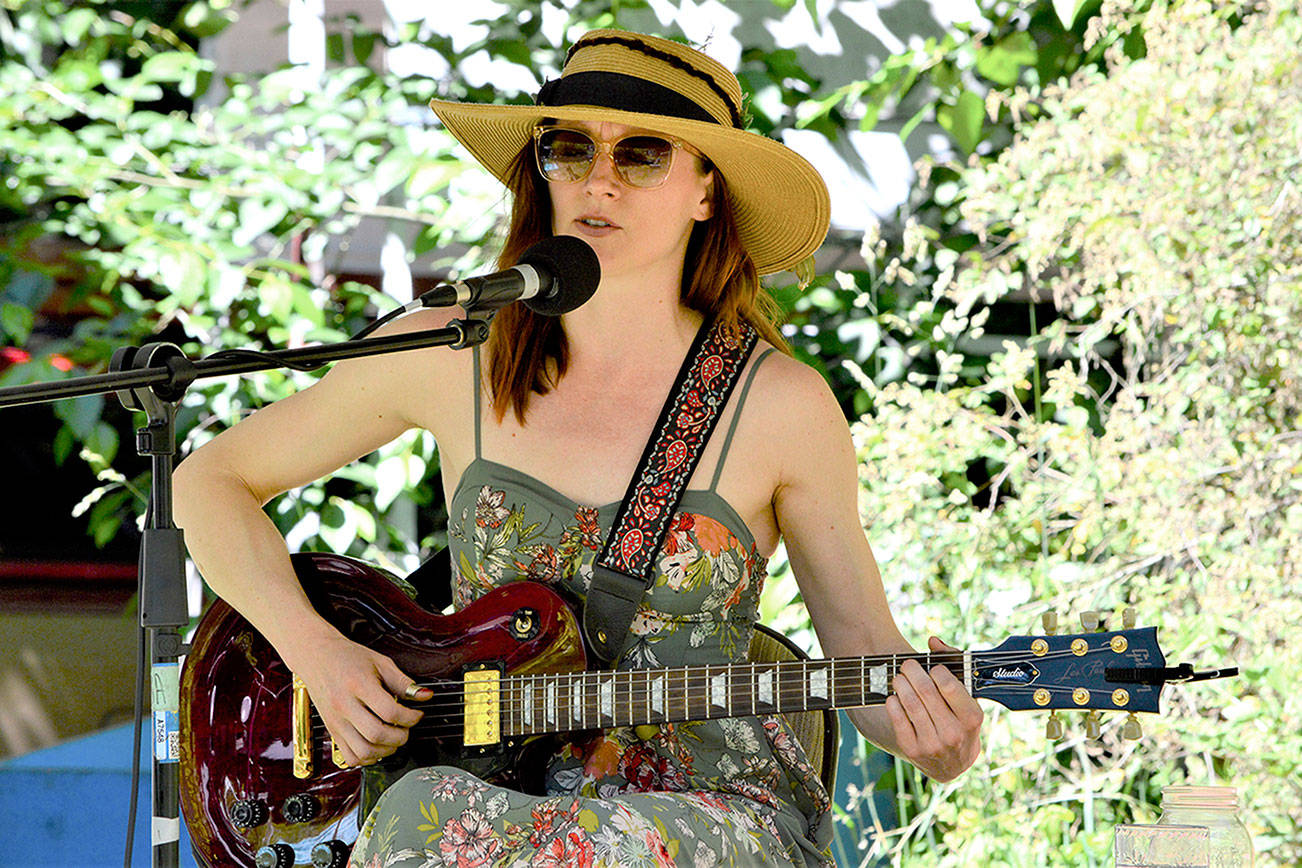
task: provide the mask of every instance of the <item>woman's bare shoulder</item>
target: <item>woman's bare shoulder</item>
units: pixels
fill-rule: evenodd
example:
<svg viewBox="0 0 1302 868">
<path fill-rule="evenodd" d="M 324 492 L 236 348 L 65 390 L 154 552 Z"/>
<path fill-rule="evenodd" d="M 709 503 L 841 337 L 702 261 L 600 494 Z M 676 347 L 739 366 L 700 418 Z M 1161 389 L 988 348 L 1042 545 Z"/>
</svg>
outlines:
<svg viewBox="0 0 1302 868">
<path fill-rule="evenodd" d="M 823 425 L 833 422 L 844 424 L 844 416 L 828 384 L 820 372 L 806 363 L 779 351 L 768 355 L 756 372 L 748 405 L 756 404 L 776 432 L 791 432 L 797 435 L 808 430 L 812 423 Z M 762 342 L 756 352 L 756 355 L 769 345 Z"/>
</svg>

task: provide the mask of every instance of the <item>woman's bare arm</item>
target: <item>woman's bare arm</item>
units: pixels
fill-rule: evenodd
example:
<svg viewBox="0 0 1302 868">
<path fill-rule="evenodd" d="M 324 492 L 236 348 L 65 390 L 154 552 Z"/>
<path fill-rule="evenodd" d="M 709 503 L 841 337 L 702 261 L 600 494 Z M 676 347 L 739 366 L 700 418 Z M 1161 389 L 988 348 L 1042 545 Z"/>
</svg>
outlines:
<svg viewBox="0 0 1302 868">
<path fill-rule="evenodd" d="M 212 589 L 242 614 L 270 642 L 291 669 L 304 678 L 314 702 L 349 764 L 370 761 L 395 750 L 421 715 L 394 700 L 413 682 L 387 658 L 349 642 L 313 610 L 292 571 L 285 542 L 262 507 L 276 495 L 321 477 L 378 448 L 417 424 L 431 424 L 418 402 L 446 373 L 448 349 L 406 352 L 340 362 L 314 386 L 261 409 L 201 447 L 179 464 L 175 478 L 175 512 L 192 559 Z M 441 326 L 448 314 L 432 312 L 416 313 L 382 330 L 381 334 Z"/>
<path fill-rule="evenodd" d="M 780 452 L 782 468 L 774 500 L 775 513 L 795 575 L 824 653 L 830 656 L 860 656 L 914 652 L 892 616 L 877 566 L 858 515 L 857 463 L 848 427 L 828 387 L 815 370 L 787 359 L 767 380 L 766 402 L 773 439 Z M 951 780 L 971 765 L 979 753 L 983 711 L 945 667 L 933 667 L 929 673 L 914 661 L 907 661 L 893 683 L 894 693 L 884 706 L 855 709 L 849 715 L 867 739 L 912 762 L 932 778 Z M 931 651 L 949 647 L 932 636 Z"/>
</svg>

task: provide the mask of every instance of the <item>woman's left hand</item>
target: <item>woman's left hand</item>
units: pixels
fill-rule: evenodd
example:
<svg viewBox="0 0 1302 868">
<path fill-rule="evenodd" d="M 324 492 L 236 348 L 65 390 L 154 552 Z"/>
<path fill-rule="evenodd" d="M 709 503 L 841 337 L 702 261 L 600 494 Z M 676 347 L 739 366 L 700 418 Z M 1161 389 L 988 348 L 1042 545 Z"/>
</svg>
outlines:
<svg viewBox="0 0 1302 868">
<path fill-rule="evenodd" d="M 929 672 L 911 658 L 903 664 L 893 682 L 894 693 L 886 701 L 886 709 L 894 731 L 898 753 L 932 778 L 942 782 L 954 779 L 974 763 L 981 750 L 980 731 L 984 717 L 983 711 L 951 671 L 943 666 L 933 666 Z M 933 636 L 928 642 L 931 652 L 959 651 Z"/>
</svg>

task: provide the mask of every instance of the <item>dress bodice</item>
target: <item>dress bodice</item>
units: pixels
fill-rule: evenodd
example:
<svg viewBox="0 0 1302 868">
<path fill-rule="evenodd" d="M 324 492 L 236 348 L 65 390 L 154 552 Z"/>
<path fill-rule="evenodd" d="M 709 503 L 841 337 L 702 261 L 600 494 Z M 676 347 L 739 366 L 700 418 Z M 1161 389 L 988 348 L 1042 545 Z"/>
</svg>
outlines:
<svg viewBox="0 0 1302 868">
<path fill-rule="evenodd" d="M 634 639 L 620 666 L 627 667 L 724 662 L 745 658 L 765 574 L 767 560 L 757 553 L 753 535 L 732 506 L 714 490 L 689 490 L 684 494 L 657 559 L 654 581 L 630 626 Z M 523 471 L 479 457 L 466 468 L 450 502 L 449 539 L 454 575 L 454 604 L 460 607 L 504 582 L 522 578 L 549 584 L 580 604 L 585 599 L 594 564 L 620 504 L 581 505 Z M 668 634 L 686 628 L 690 642 L 670 654 L 662 643 Z"/>
</svg>

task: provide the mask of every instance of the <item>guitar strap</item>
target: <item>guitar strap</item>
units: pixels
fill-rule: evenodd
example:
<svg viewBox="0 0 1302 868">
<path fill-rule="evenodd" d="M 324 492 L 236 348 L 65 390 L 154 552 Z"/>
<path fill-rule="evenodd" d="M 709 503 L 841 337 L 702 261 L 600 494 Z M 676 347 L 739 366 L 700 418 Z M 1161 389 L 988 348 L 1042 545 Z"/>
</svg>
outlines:
<svg viewBox="0 0 1302 868">
<path fill-rule="evenodd" d="M 656 560 L 676 509 L 743 368 L 758 339 L 757 331 L 747 322 L 732 330 L 717 323 L 704 323 L 700 329 L 668 395 L 621 504 L 610 533 L 596 561 L 583 612 L 583 627 L 589 649 L 603 666 L 609 666 L 624 651 L 637 607 L 654 580 Z"/>
</svg>

